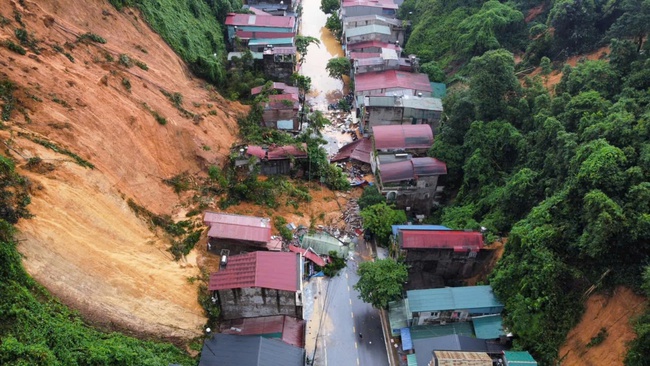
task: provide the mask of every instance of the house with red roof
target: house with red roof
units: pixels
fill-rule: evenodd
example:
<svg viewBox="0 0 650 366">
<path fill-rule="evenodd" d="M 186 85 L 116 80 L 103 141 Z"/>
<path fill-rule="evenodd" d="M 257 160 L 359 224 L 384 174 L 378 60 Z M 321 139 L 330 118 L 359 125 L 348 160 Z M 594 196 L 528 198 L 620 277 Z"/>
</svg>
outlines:
<svg viewBox="0 0 650 366">
<path fill-rule="evenodd" d="M 298 132 L 301 128 L 301 123 L 299 115 L 300 103 L 298 95 L 292 94 L 274 94 L 268 96 L 268 101 L 265 103 L 262 114 L 262 125 L 266 127 L 293 132 Z"/>
<path fill-rule="evenodd" d="M 302 319 L 302 257 L 294 252 L 258 252 L 229 256 L 226 264 L 217 272 L 211 273 L 208 286 L 208 290 L 212 292 L 214 300 L 219 304 L 224 319 L 248 318 L 266 316 L 286 315 Z"/>
<path fill-rule="evenodd" d="M 279 315 L 277 316 L 272 316 L 226 320 L 220 323 L 220 330 L 222 334 L 228 334 L 244 336 L 251 335 L 257 335 L 273 339 L 279 339 L 288 344 L 300 348 L 304 348 L 305 342 L 305 321 L 297 318 L 285 315 Z"/>
<path fill-rule="evenodd" d="M 437 159 L 425 155 L 433 143 L 433 133 L 429 124 L 411 125 L 404 125 L 391 125 L 375 126 L 371 128 L 372 133 L 373 149 L 370 163 L 378 188 L 382 194 L 386 196 L 387 202 L 394 204 L 398 207 L 417 214 L 428 214 L 434 205 L 437 197 L 442 192 L 442 187 L 437 186 L 439 177 L 447 174 L 447 168 L 445 163 Z"/>
<path fill-rule="evenodd" d="M 447 286 L 455 284 L 448 282 L 471 278 L 481 272 L 493 257 L 494 251 L 485 247 L 483 233 L 475 231 L 451 230 L 447 228 L 428 225 L 393 226 L 393 234 L 391 238 L 391 244 L 393 256 L 402 258 L 409 268 L 409 282 L 407 286 L 408 290 Z"/>
<path fill-rule="evenodd" d="M 271 242 L 271 224 L 269 218 L 265 218 L 232 214 L 220 212 L 215 212 L 205 211 L 203 221 L 208 228 L 208 251 L 218 254 L 224 249 L 237 253 L 242 251 L 261 250 L 267 250 Z"/>
</svg>

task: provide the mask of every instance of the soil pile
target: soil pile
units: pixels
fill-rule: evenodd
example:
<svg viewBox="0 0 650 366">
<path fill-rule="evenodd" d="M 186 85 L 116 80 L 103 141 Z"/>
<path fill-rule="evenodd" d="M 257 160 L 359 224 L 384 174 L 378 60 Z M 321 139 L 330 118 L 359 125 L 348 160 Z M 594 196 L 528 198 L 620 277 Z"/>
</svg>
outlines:
<svg viewBox="0 0 650 366">
<path fill-rule="evenodd" d="M 243 106 L 226 101 L 203 82 L 193 78 L 181 60 L 143 20 L 141 14 L 134 10 L 116 11 L 108 2 L 96 0 L 64 1 L 46 0 L 37 2 L 12 0 L 0 3 L 2 26 L 0 30 L 0 80 L 12 82 L 15 108 L 0 135 L 8 153 L 18 159 L 21 172 L 32 181 L 32 219 L 20 222 L 20 248 L 28 272 L 55 295 L 94 322 L 138 333 L 173 339 L 187 339 L 199 334 L 205 319 L 197 300 L 196 288 L 187 279 L 199 274 L 195 264 L 173 262 L 167 250 L 168 242 L 152 233 L 148 226 L 134 215 L 125 202 L 130 199 L 156 214 L 174 214 L 180 202 L 179 197 L 162 180 L 186 172 L 194 174 L 224 159 L 237 134 L 236 115 L 247 111 Z M 84 161 L 93 165 L 94 169 L 80 166 Z"/>
</svg>

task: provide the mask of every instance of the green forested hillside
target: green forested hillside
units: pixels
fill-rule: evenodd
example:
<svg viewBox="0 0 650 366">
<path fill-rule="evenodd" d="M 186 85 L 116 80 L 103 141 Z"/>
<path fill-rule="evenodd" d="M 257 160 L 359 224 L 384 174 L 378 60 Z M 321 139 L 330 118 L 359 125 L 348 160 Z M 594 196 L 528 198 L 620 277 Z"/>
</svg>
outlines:
<svg viewBox="0 0 650 366">
<path fill-rule="evenodd" d="M 561 0 L 543 2 L 519 1 L 504 3 L 493 1 L 407 0 L 401 10 L 402 17 L 413 21 L 412 32 L 405 49 L 422 57 L 424 71 L 434 76 L 443 70 L 453 92 L 444 100 L 445 116 L 430 154 L 447 162 L 449 172 L 445 183 L 447 198 L 445 208 L 434 213 L 434 220 L 456 228 L 486 227 L 495 235 L 509 236 L 504 255 L 489 280 L 506 306 L 506 322 L 517 337 L 517 345 L 529 350 L 546 365 L 553 363 L 569 329 L 579 320 L 585 291 L 593 285 L 602 290 L 621 283 L 641 290 L 644 269 L 650 262 L 650 63 L 650 48 L 645 41 L 650 29 L 650 0 L 597 1 Z M 630 365 L 644 365 L 650 357 L 645 341 L 650 335 L 648 316 L 635 327 L 640 335 L 626 362 Z M 524 71 L 543 62 L 546 75 L 554 68 L 564 70 L 561 82 L 551 92 L 543 87 L 544 74 L 520 83 Z M 568 56 L 590 51 L 609 44 L 611 52 L 600 60 L 579 62 L 576 67 L 562 66 Z M 539 6 L 537 18 L 525 20 L 531 8 Z M 513 52 L 523 60 L 515 65 Z"/>
</svg>

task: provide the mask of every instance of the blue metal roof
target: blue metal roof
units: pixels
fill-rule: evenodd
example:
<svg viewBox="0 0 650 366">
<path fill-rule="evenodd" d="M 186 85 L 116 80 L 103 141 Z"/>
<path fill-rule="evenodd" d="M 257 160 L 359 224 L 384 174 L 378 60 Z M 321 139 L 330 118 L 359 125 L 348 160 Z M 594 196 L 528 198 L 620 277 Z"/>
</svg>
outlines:
<svg viewBox="0 0 650 366">
<path fill-rule="evenodd" d="M 413 349 L 413 345 L 411 337 L 410 331 L 411 330 L 407 327 L 400 329 L 402 345 L 402 349 L 403 351 L 407 351 Z"/>
<path fill-rule="evenodd" d="M 418 312 L 458 310 L 486 309 L 486 313 L 493 312 L 498 313 L 503 309 L 503 305 L 496 298 L 493 293 L 491 286 L 488 285 L 484 286 L 452 287 L 432 289 L 407 291 L 407 296 L 409 303 L 410 312 Z"/>
<path fill-rule="evenodd" d="M 399 231 L 402 230 L 417 230 L 430 231 L 447 230 L 451 230 L 451 229 L 445 226 L 439 225 L 392 225 L 392 235 L 397 236 Z"/>
<path fill-rule="evenodd" d="M 493 315 L 474 317 L 472 318 L 472 322 L 474 326 L 474 330 L 477 338 L 484 339 L 494 339 L 499 337 L 504 334 L 501 314 Z"/>
</svg>

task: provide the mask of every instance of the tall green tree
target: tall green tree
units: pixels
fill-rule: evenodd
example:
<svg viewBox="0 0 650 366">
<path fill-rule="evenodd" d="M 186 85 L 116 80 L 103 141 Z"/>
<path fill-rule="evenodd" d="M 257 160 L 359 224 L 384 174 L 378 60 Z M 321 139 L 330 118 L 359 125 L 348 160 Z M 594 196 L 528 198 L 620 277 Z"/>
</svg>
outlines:
<svg viewBox="0 0 650 366">
<path fill-rule="evenodd" d="M 316 45 L 320 48 L 320 40 L 314 37 L 308 36 L 296 35 L 295 40 L 295 44 L 297 52 L 301 55 L 300 63 L 303 63 L 307 55 L 308 50 L 308 46 L 312 44 Z"/>
<path fill-rule="evenodd" d="M 489 121 L 501 118 L 507 118 L 511 112 L 507 108 L 518 101 L 521 94 L 521 87 L 514 73 L 514 59 L 512 53 L 504 49 L 500 49 L 485 52 L 482 56 L 472 58 L 470 65 L 471 78 L 469 83 L 471 98 L 476 107 L 477 120 Z"/>
<path fill-rule="evenodd" d="M 513 8 L 507 3 L 502 3 L 496 0 L 491 0 L 484 3 L 479 11 L 462 21 L 459 26 L 461 32 L 457 42 L 458 49 L 470 56 L 480 55 L 489 50 L 496 49 L 504 47 L 508 44 L 521 44 L 523 39 L 525 39 L 525 25 L 523 13 Z"/>
<path fill-rule="evenodd" d="M 331 58 L 327 63 L 326 68 L 330 77 L 343 80 L 343 76 L 350 76 L 351 69 L 351 65 L 350 60 L 346 57 L 339 57 L 335 58 Z"/>
<path fill-rule="evenodd" d="M 326 14 L 332 14 L 336 12 L 340 7 L 340 1 L 338 0 L 321 0 L 321 4 L 320 9 Z"/>
<path fill-rule="evenodd" d="M 609 32 L 610 36 L 621 38 L 631 37 L 636 46 L 637 53 L 641 51 L 644 42 L 650 32 L 650 0 L 624 0 L 621 7 L 624 12 L 611 27 Z"/>
<path fill-rule="evenodd" d="M 402 210 L 394 209 L 386 204 L 386 202 L 383 202 L 367 207 L 360 212 L 360 214 L 363 219 L 363 225 L 364 229 L 368 230 L 375 235 L 379 244 L 384 246 L 388 245 L 389 237 L 392 231 L 392 225 L 402 224 L 406 222 L 406 213 Z"/>
<path fill-rule="evenodd" d="M 358 291 L 360 299 L 378 309 L 386 309 L 389 302 L 397 300 L 401 298 L 404 284 L 408 279 L 408 271 L 405 264 L 397 262 L 391 258 L 381 259 L 372 262 L 363 262 L 359 264 L 357 271 L 360 280 L 354 285 L 354 289 Z"/>
</svg>

